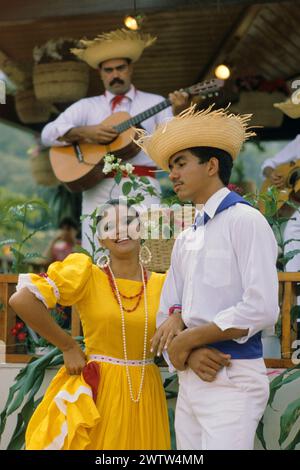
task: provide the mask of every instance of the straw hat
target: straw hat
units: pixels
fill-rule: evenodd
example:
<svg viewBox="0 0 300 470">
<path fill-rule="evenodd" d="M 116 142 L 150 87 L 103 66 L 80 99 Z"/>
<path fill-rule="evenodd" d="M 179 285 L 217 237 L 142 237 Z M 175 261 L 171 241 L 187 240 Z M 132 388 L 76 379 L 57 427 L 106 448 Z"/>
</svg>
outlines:
<svg viewBox="0 0 300 470">
<path fill-rule="evenodd" d="M 121 29 L 98 35 L 94 40 L 80 39 L 80 48 L 71 49 L 71 52 L 79 58 L 87 63 L 92 67 L 96 69 L 99 64 L 107 60 L 123 58 L 131 59 L 132 62 L 136 62 L 140 57 L 144 49 L 152 45 L 157 39 L 148 34 L 147 35 L 136 32 L 123 29 Z"/>
<path fill-rule="evenodd" d="M 300 118 L 300 89 L 298 89 L 292 94 L 290 98 L 283 102 L 278 103 L 274 103 L 274 107 L 278 108 L 279 109 L 285 114 L 291 118 L 295 119 Z"/>
<path fill-rule="evenodd" d="M 225 109 L 212 110 L 212 106 L 205 110 L 195 112 L 195 104 L 166 123 L 160 124 L 152 135 L 147 136 L 143 130 L 137 129 L 138 138 L 135 142 L 151 157 L 157 165 L 166 171 L 169 171 L 168 163 L 171 156 L 180 151 L 188 148 L 202 146 L 208 146 L 220 149 L 228 152 L 234 160 L 237 157 L 244 141 L 255 134 L 254 132 L 249 132 L 247 126 L 251 118 L 251 114 L 240 115 L 229 114 Z"/>
</svg>

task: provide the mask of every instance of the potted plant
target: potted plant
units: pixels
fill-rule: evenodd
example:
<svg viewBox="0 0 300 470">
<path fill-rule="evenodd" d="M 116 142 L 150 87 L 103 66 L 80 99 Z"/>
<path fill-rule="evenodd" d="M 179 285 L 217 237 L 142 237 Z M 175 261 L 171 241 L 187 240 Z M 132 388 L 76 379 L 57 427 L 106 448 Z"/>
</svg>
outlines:
<svg viewBox="0 0 300 470">
<path fill-rule="evenodd" d="M 1 312 L 0 321 L 0 338 L 6 346 L 6 362 L 13 361 L 11 362 L 26 360 L 21 354 L 25 352 L 25 347 L 27 335 L 27 331 L 21 327 L 20 329 L 20 323 L 15 313 L 9 305 L 8 300 L 15 290 L 15 287 L 18 281 L 18 273 L 27 271 L 29 263 L 35 258 L 41 258 L 40 253 L 28 252 L 28 245 L 37 232 L 47 227 L 48 223 L 44 224 L 48 208 L 44 202 L 36 200 L 31 200 L 27 201 L 20 199 L 12 200 L 8 199 L 3 195 L 0 204 L 1 234 L 0 249 L 5 249 L 4 254 L 7 260 L 8 273 L 0 274 L 0 308 Z M 15 238 L 5 238 L 13 232 Z M 23 343 L 22 347 L 19 343 Z"/>
<path fill-rule="evenodd" d="M 75 101 L 86 96 L 89 80 L 89 71 L 87 65 L 70 52 L 70 48 L 76 48 L 81 47 L 78 40 L 68 38 L 60 38 L 56 39 L 52 39 L 40 46 L 36 46 L 33 51 L 34 66 L 33 71 L 33 79 L 34 91 L 37 99 L 43 102 L 52 103 L 66 103 Z"/>
</svg>

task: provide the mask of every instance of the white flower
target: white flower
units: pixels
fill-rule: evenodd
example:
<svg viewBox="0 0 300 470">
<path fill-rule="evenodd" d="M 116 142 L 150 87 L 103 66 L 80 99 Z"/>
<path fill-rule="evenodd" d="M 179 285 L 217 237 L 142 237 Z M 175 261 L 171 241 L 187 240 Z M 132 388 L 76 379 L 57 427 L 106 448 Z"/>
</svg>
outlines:
<svg viewBox="0 0 300 470">
<path fill-rule="evenodd" d="M 129 174 L 133 174 L 132 173 L 134 169 L 134 166 L 129 163 L 126 163 L 125 167 L 125 171 Z"/>
<path fill-rule="evenodd" d="M 115 158 L 114 155 L 108 153 L 104 158 L 105 163 L 113 163 Z"/>
<path fill-rule="evenodd" d="M 102 171 L 105 174 L 107 174 L 111 172 L 112 170 L 112 165 L 109 163 L 107 162 L 106 161 Z"/>
</svg>

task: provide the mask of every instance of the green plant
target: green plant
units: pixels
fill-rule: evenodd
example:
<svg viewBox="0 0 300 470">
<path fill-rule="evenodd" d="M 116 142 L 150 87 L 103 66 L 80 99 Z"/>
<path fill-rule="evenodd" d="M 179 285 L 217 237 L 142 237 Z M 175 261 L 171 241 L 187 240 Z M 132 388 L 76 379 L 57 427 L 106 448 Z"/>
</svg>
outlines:
<svg viewBox="0 0 300 470">
<path fill-rule="evenodd" d="M 282 227 L 291 218 L 285 217 L 280 215 L 280 211 L 278 211 L 278 204 L 281 202 L 280 197 L 280 193 L 276 187 L 270 187 L 265 193 L 247 194 L 244 197 L 256 208 L 261 210 L 263 207 L 263 213 L 266 219 L 272 228 L 276 237 L 280 251 L 278 259 L 278 269 L 284 271 L 287 263 L 295 256 L 300 253 L 299 249 L 290 251 L 286 251 L 286 247 L 291 241 L 295 241 L 295 239 L 283 240 Z M 299 210 L 299 208 L 293 201 L 289 200 L 285 204 L 295 210 Z"/>
<path fill-rule="evenodd" d="M 1 208 L 4 213 L 4 223 L 6 227 L 13 230 L 15 238 L 11 238 L 0 241 L 0 248 L 4 246 L 9 246 L 12 257 L 12 273 L 18 273 L 26 271 L 27 267 L 26 263 L 30 260 L 41 257 L 40 253 L 26 251 L 28 242 L 33 238 L 36 233 L 47 228 L 49 224 L 43 222 L 45 212 L 48 213 L 48 206 L 43 201 L 35 200 L 30 200 L 20 204 L 15 204 L 9 202 Z"/>
<path fill-rule="evenodd" d="M 292 441 L 284 447 L 284 444 L 289 437 L 297 429 L 296 423 L 300 415 L 300 398 L 297 399 L 288 404 L 285 409 L 280 418 L 280 434 L 278 442 L 282 450 L 295 450 L 295 448 L 300 442 L 300 431 L 298 431 Z M 273 404 L 276 394 L 282 387 L 286 387 L 293 382 L 300 379 L 300 364 L 292 368 L 286 370 L 276 377 L 270 384 L 270 395 L 267 406 L 271 407 L 274 411 Z M 267 450 L 267 445 L 264 434 L 264 416 L 258 426 L 256 434 L 264 449 Z"/>
</svg>

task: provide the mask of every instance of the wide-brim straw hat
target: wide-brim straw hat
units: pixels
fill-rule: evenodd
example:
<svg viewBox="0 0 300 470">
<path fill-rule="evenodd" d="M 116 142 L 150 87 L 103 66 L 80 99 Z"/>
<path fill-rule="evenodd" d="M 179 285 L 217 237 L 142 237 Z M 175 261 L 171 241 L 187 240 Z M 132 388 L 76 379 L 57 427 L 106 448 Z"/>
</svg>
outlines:
<svg viewBox="0 0 300 470">
<path fill-rule="evenodd" d="M 192 106 L 167 122 L 159 125 L 152 135 L 146 135 L 145 131 L 137 129 L 138 138 L 135 141 L 156 164 L 165 171 L 169 171 L 169 161 L 170 157 L 180 151 L 194 147 L 214 147 L 225 151 L 229 153 L 234 160 L 237 157 L 244 142 L 250 137 L 256 134 L 250 131 L 248 125 L 252 115 L 250 114 L 240 115 L 230 114 L 224 109 L 212 110 L 212 105 L 208 109 L 195 112 L 195 106 Z"/>
<path fill-rule="evenodd" d="M 274 103 L 274 107 L 278 108 L 279 109 L 285 114 L 291 118 L 294 119 L 300 118 L 300 89 L 294 92 L 286 101 L 278 103 Z"/>
<path fill-rule="evenodd" d="M 80 48 L 71 49 L 71 52 L 79 58 L 84 61 L 93 68 L 98 68 L 99 64 L 105 61 L 114 59 L 127 58 L 134 62 L 136 62 L 140 57 L 144 49 L 152 45 L 157 39 L 148 34 L 141 34 L 137 32 L 123 29 L 121 29 L 98 35 L 94 40 L 80 39 Z"/>
</svg>

